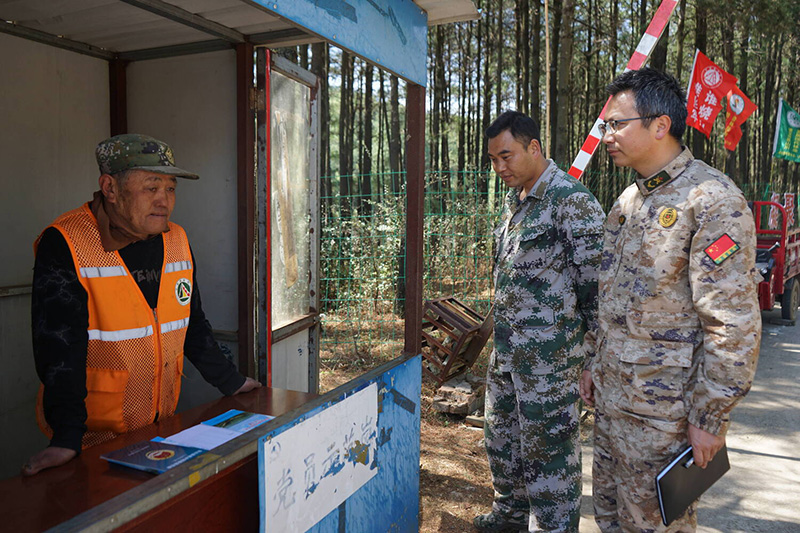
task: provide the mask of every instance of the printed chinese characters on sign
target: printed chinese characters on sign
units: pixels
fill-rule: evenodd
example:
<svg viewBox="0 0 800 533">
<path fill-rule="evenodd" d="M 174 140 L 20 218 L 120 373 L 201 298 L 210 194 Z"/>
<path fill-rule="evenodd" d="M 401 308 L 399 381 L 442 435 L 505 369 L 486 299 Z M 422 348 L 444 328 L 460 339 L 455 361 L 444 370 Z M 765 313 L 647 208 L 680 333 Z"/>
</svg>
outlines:
<svg viewBox="0 0 800 533">
<path fill-rule="evenodd" d="M 261 480 L 262 518 L 268 530 L 289 533 L 306 531 L 322 519 L 376 475 L 379 465 L 377 453 L 378 397 L 377 385 L 373 383 L 329 406 L 312 416 L 276 435 L 263 437 L 260 443 L 259 461 L 263 468 Z"/>
</svg>

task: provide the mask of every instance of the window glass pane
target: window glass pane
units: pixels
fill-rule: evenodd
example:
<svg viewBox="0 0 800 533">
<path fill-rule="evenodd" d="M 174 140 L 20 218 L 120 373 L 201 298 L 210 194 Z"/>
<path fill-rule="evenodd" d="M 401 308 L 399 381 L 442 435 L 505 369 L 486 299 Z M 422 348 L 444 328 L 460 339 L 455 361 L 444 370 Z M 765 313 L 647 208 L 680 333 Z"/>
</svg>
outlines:
<svg viewBox="0 0 800 533">
<path fill-rule="evenodd" d="M 309 164 L 310 160 L 310 89 L 303 85 L 273 70 L 271 74 L 271 134 L 270 141 L 271 181 L 271 201 L 272 329 L 277 329 L 309 313 L 310 299 L 310 202 Z"/>
</svg>

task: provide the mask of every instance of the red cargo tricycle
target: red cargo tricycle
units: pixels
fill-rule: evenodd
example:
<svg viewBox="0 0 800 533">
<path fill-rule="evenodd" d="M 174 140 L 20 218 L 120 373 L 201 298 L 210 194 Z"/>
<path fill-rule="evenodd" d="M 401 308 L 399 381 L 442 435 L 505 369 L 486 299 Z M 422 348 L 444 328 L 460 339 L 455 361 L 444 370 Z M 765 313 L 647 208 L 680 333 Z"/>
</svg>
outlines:
<svg viewBox="0 0 800 533">
<path fill-rule="evenodd" d="M 781 204 L 767 201 L 756 201 L 750 203 L 755 222 L 757 239 L 756 266 L 763 278 L 758 287 L 759 302 L 761 310 L 771 310 L 775 301 L 780 301 L 782 318 L 795 322 L 800 298 L 800 228 L 787 228 L 787 211 Z M 769 229 L 769 222 L 770 217 L 777 229 Z"/>
</svg>

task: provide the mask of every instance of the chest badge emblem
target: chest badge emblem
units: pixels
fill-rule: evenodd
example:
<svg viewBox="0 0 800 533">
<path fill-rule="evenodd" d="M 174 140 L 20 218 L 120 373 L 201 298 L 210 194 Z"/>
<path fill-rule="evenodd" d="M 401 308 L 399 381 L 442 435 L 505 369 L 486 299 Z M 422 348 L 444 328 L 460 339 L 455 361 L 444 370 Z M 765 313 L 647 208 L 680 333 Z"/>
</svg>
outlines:
<svg viewBox="0 0 800 533">
<path fill-rule="evenodd" d="M 192 287 L 190 280 L 183 278 L 179 279 L 175 286 L 175 295 L 177 300 L 180 305 L 184 306 L 188 304 L 191 299 Z"/>
<path fill-rule="evenodd" d="M 677 218 L 677 212 L 675 208 L 665 208 L 660 212 L 658 222 L 662 227 L 667 228 L 671 226 L 676 222 Z"/>
</svg>

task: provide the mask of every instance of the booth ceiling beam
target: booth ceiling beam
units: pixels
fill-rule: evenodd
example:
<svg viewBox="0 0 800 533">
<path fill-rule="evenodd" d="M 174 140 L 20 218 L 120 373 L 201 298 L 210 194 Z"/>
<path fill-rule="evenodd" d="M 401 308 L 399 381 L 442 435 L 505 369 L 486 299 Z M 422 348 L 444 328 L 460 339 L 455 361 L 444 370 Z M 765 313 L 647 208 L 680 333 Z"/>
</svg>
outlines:
<svg viewBox="0 0 800 533">
<path fill-rule="evenodd" d="M 109 61 L 115 58 L 116 54 L 110 51 L 82 42 L 72 40 L 45 32 L 19 25 L 12 22 L 4 21 L 0 21 L 0 32 L 5 33 L 55 47 Z"/>
<path fill-rule="evenodd" d="M 120 59 L 131 61 L 138 61 L 180 56 L 200 53 L 204 53 L 231 49 L 236 46 L 226 40 L 215 39 L 215 40 L 184 44 L 152 48 L 120 53 L 115 55 Z"/>
<path fill-rule="evenodd" d="M 120 0 L 128 4 L 148 11 L 162 17 L 185 25 L 235 44 L 242 43 L 247 40 L 244 34 L 226 26 L 209 20 L 199 15 L 160 0 Z"/>
<path fill-rule="evenodd" d="M 215 40 L 145 49 L 115 54 L 120 59 L 131 61 L 136 61 L 156 59 L 231 49 L 234 45 L 226 40 L 216 39 Z M 247 42 L 254 45 L 264 45 L 276 47 L 293 46 L 298 44 L 323 41 L 319 38 L 309 39 L 309 35 L 296 28 L 287 29 L 255 34 L 248 36 Z"/>
</svg>

